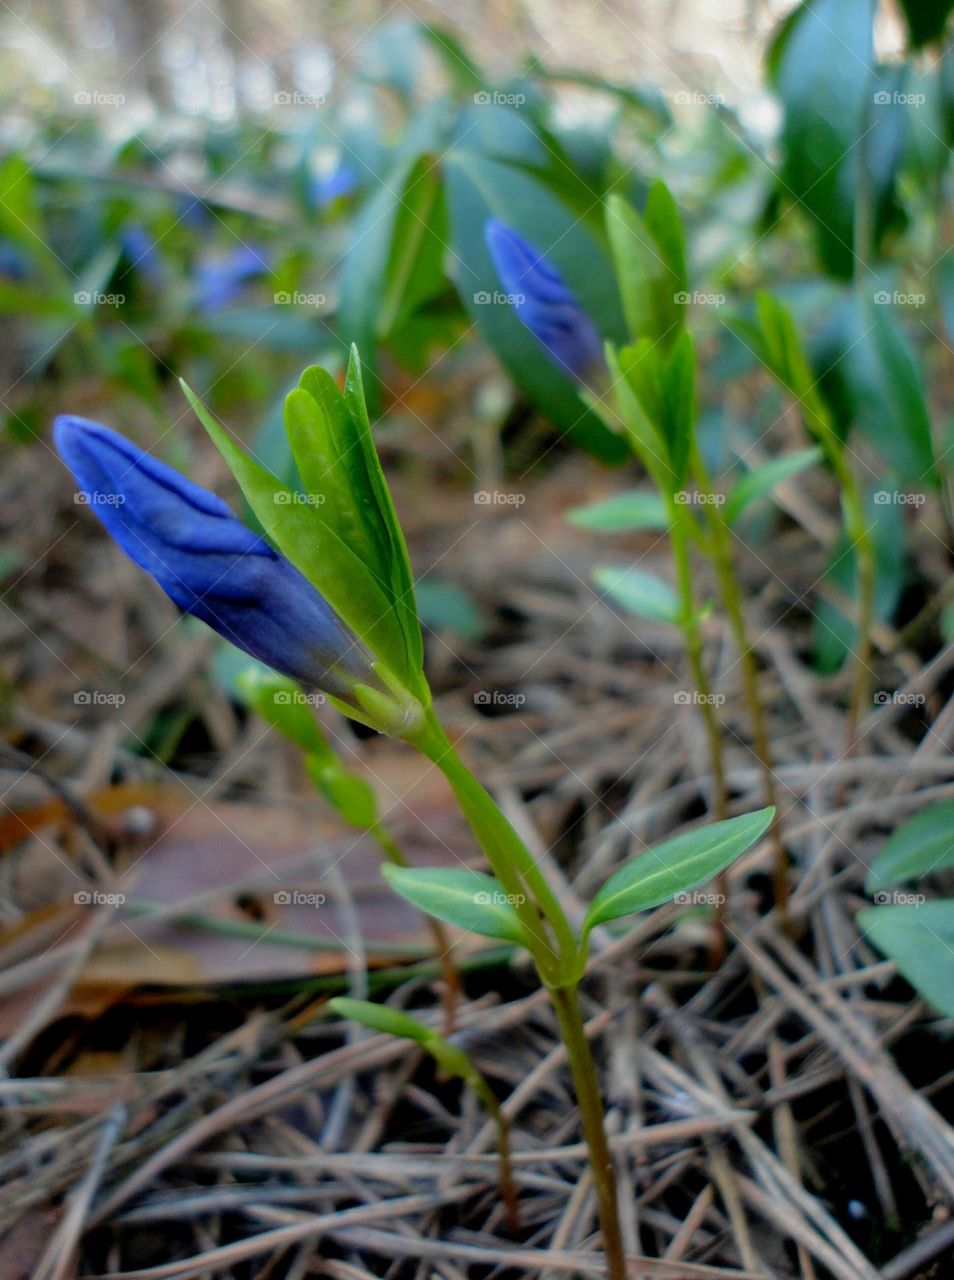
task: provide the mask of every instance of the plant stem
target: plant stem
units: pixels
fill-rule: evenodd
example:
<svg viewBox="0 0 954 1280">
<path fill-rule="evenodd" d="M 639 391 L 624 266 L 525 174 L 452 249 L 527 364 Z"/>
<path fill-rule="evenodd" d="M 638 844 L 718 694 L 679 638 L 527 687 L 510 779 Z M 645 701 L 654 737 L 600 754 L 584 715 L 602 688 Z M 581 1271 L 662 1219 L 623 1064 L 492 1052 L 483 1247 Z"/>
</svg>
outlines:
<svg viewBox="0 0 954 1280">
<path fill-rule="evenodd" d="M 497 878 L 513 899 L 513 904 L 528 935 L 527 944 L 540 968 L 541 978 L 548 984 L 558 981 L 566 972 L 573 971 L 577 953 L 577 944 L 565 913 L 531 855 L 491 796 L 460 760 L 431 710 L 424 732 L 414 743 L 444 773 Z"/>
<path fill-rule="evenodd" d="M 728 810 L 723 758 L 721 729 L 715 713 L 714 700 L 703 662 L 703 647 L 694 592 L 689 547 L 691 533 L 687 525 L 689 518 L 688 509 L 673 502 L 670 507 L 671 515 L 671 544 L 676 573 L 681 613 L 680 624 L 683 633 L 688 661 L 696 691 L 699 696 L 701 712 L 707 739 L 713 783 L 713 809 L 719 821 L 727 817 Z"/>
<path fill-rule="evenodd" d="M 589 1153 L 589 1160 L 597 1202 L 609 1280 L 626 1280 L 627 1272 L 619 1220 L 614 1166 L 605 1131 L 604 1112 L 597 1073 L 586 1035 L 576 985 L 551 988 L 550 995 L 567 1052 L 579 1106 L 582 1126 Z"/>
<path fill-rule="evenodd" d="M 789 892 L 788 882 L 789 858 L 782 839 L 773 761 L 762 700 L 759 689 L 758 669 L 748 635 L 740 593 L 734 570 L 729 527 L 715 499 L 714 489 L 705 464 L 697 448 L 692 462 L 700 488 L 707 499 L 705 510 L 711 537 L 711 547 L 708 553 L 716 573 L 724 609 L 739 657 L 743 691 L 751 724 L 753 749 L 762 774 L 764 802 L 775 810 L 769 834 L 773 852 L 774 902 L 782 914 L 786 914 Z"/>
<path fill-rule="evenodd" d="M 577 1097 L 597 1199 L 609 1280 L 626 1280 L 626 1266 L 616 1200 L 615 1175 L 604 1128 L 604 1117 L 598 1077 L 578 1006 L 577 985 L 584 957 L 563 909 L 530 853 L 492 797 L 463 764 L 431 709 L 424 729 L 413 742 L 444 773 L 499 882 L 510 895 L 523 927 L 525 943 L 534 959 L 540 977 L 549 992 L 566 1050 Z"/>
<path fill-rule="evenodd" d="M 845 530 L 854 551 L 857 601 L 856 631 L 854 645 L 855 674 L 849 707 L 848 723 L 843 754 L 847 756 L 852 754 L 857 744 L 857 733 L 860 720 L 870 696 L 870 663 L 872 652 L 870 633 L 874 611 L 876 560 L 870 532 L 866 523 L 861 490 L 854 472 L 842 454 L 836 472 L 841 487 Z"/>
<path fill-rule="evenodd" d="M 469 1080 L 492 1119 L 496 1128 L 498 1150 L 500 1158 L 500 1191 L 511 1234 L 516 1235 L 520 1227 L 518 1201 L 511 1157 L 510 1128 L 509 1122 L 492 1090 L 483 1077 L 478 1074 Z"/>
</svg>

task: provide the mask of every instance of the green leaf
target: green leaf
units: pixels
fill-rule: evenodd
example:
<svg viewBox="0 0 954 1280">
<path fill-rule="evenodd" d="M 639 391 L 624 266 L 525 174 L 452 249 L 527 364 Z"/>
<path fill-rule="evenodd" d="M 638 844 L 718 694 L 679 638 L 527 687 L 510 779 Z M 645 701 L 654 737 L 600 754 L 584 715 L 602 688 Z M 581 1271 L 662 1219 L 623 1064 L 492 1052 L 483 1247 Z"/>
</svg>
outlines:
<svg viewBox="0 0 954 1280">
<path fill-rule="evenodd" d="M 650 190 L 642 218 L 619 194 L 610 195 L 606 203 L 606 227 L 614 258 L 618 281 L 631 340 L 649 339 L 665 352 L 680 333 L 685 322 L 688 282 L 683 231 L 677 207 L 664 183 L 657 181 Z"/>
<path fill-rule="evenodd" d="M 571 509 L 567 514 L 567 521 L 576 527 L 601 532 L 623 532 L 633 530 L 665 531 L 669 528 L 670 520 L 668 509 L 664 500 L 657 492 L 649 490 L 636 490 L 617 494 L 592 504 Z"/>
<path fill-rule="evenodd" d="M 396 892 L 426 913 L 462 929 L 485 936 L 523 943 L 523 933 L 518 914 L 500 884 L 491 876 L 466 869 L 424 868 L 401 868 L 385 864 L 382 872 Z"/>
<path fill-rule="evenodd" d="M 584 935 L 596 926 L 658 905 L 711 879 L 759 839 L 770 826 L 775 810 L 770 807 L 753 813 L 715 823 L 673 838 L 647 851 L 625 865 L 606 882 L 593 899 L 586 914 L 583 927 Z"/>
<path fill-rule="evenodd" d="M 931 805 L 902 824 L 889 837 L 871 867 L 866 882 L 867 891 L 872 892 L 923 876 L 943 868 L 954 866 L 954 799 Z"/>
<path fill-rule="evenodd" d="M 328 1008 L 342 1017 L 356 1022 L 372 1030 L 414 1041 L 428 1048 L 435 1035 L 432 1029 L 405 1013 L 376 1003 L 344 997 L 335 997 L 328 1001 Z"/>
<path fill-rule="evenodd" d="M 593 576 L 599 589 L 629 612 L 656 621 L 662 621 L 678 625 L 681 616 L 679 600 L 670 586 L 650 573 L 634 568 L 616 568 L 607 566 L 595 569 Z"/>
<path fill-rule="evenodd" d="M 345 382 L 344 400 L 364 463 L 368 487 L 376 505 L 379 524 L 389 542 L 390 586 L 396 614 L 405 639 L 409 688 L 424 695 L 427 687 L 423 675 L 423 641 L 416 607 L 411 563 L 404 535 L 376 449 L 368 416 L 360 358 L 356 347 L 352 345 Z"/>
<path fill-rule="evenodd" d="M 226 461 L 265 532 L 289 560 L 307 577 L 355 632 L 397 673 L 409 679 L 406 646 L 401 626 L 387 595 L 359 556 L 345 544 L 335 530 L 321 519 L 320 509 L 301 502 L 301 498 L 241 450 L 212 417 L 184 381 L 180 380 L 185 396 Z"/>
<path fill-rule="evenodd" d="M 606 350 L 607 361 L 629 444 L 661 492 L 671 494 L 675 489 L 667 444 L 660 432 L 659 422 L 648 414 L 641 398 L 653 384 L 641 371 L 640 367 L 644 359 L 649 365 L 659 359 L 651 349 L 647 338 L 642 345 L 624 347 L 618 351 L 608 344 Z"/>
<path fill-rule="evenodd" d="M 808 212 L 813 221 L 819 255 L 829 273 L 847 279 L 854 274 L 855 205 L 858 197 L 859 143 L 864 131 L 868 104 L 872 89 L 874 0 L 806 0 L 786 27 L 784 41 L 777 56 L 776 87 L 784 107 L 782 190 Z"/>
<path fill-rule="evenodd" d="M 899 971 L 926 1000 L 947 1017 L 954 1017 L 954 900 L 940 900 L 921 903 L 870 908 L 860 911 L 857 921 L 865 936 L 897 964 Z"/>
<path fill-rule="evenodd" d="M 819 461 L 821 457 L 821 449 L 813 447 L 781 456 L 750 471 L 737 482 L 728 497 L 723 515 L 728 524 L 734 525 L 752 503 L 767 495 L 781 482 Z"/>
</svg>

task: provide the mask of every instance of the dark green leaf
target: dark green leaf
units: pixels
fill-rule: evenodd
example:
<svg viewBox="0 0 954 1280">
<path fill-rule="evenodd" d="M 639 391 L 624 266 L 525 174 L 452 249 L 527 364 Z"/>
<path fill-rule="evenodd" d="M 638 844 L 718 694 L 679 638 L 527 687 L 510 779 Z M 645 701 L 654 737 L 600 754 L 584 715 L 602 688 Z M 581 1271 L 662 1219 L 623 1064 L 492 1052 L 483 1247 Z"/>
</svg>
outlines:
<svg viewBox="0 0 954 1280">
<path fill-rule="evenodd" d="M 869 893 L 924 876 L 932 872 L 954 865 L 954 799 L 933 804 L 906 821 L 894 831 L 885 843 L 870 869 L 865 886 Z"/>
<path fill-rule="evenodd" d="M 926 1000 L 947 1017 L 954 1017 L 954 900 L 940 900 L 914 904 L 877 907 L 861 911 L 857 918 L 864 935 L 896 963 L 901 973 Z"/>
</svg>

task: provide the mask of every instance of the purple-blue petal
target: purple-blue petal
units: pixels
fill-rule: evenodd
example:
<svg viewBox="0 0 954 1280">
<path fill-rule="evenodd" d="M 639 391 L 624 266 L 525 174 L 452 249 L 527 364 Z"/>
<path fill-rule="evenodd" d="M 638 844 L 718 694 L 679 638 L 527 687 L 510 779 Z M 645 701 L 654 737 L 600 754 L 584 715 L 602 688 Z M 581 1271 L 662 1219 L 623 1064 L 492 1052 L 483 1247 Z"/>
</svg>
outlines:
<svg viewBox="0 0 954 1280">
<path fill-rule="evenodd" d="M 97 423 L 67 415 L 56 418 L 54 436 L 59 454 L 73 473 L 92 510 L 123 550 L 152 576 L 181 609 L 197 617 L 251 656 L 299 681 L 345 697 L 355 680 L 371 680 L 370 658 L 362 645 L 333 609 L 295 567 L 236 517 L 228 503 L 140 449 L 125 437 Z"/>
<path fill-rule="evenodd" d="M 581 382 L 603 359 L 603 344 L 597 330 L 560 274 L 541 252 L 511 227 L 492 219 L 485 226 L 485 237 L 500 283 L 511 298 L 516 315 L 545 349 L 552 360 L 570 378 Z"/>
</svg>

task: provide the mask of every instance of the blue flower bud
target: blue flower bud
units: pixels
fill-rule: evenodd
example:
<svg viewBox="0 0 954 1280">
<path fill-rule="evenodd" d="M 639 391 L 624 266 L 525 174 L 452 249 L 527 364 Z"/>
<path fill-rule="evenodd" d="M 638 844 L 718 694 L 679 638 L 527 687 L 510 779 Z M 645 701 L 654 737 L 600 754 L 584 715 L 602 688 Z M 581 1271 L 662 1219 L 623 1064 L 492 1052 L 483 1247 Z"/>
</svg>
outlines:
<svg viewBox="0 0 954 1280">
<path fill-rule="evenodd" d="M 492 219 L 485 225 L 485 237 L 497 274 L 505 292 L 513 298 L 513 305 L 518 317 L 545 349 L 553 362 L 572 380 L 582 382 L 590 371 L 603 362 L 603 344 L 598 332 L 557 270 L 538 250 L 513 229 Z"/>
<path fill-rule="evenodd" d="M 121 435 L 91 421 L 67 415 L 56 418 L 54 436 L 59 454 L 73 473 L 92 510 L 125 552 L 151 574 L 180 609 L 197 617 L 249 655 L 305 685 L 315 686 L 336 697 L 351 699 L 356 685 L 379 686 L 370 656 L 356 636 L 302 574 L 263 539 L 240 522 L 225 501 L 143 451 Z"/>
</svg>

